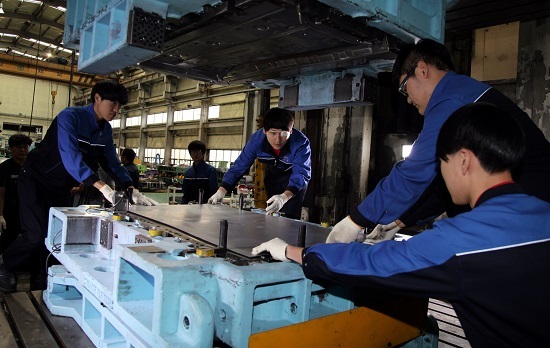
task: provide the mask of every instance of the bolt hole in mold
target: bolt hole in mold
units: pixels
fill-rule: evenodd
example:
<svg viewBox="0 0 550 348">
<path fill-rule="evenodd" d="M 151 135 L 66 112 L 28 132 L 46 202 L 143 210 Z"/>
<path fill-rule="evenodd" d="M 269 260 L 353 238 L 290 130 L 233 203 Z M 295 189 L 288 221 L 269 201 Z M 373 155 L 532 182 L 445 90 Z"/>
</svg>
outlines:
<svg viewBox="0 0 550 348">
<path fill-rule="evenodd" d="M 114 267 L 112 266 L 98 266 L 93 269 L 96 271 L 101 272 L 110 273 L 114 272 Z"/>
</svg>

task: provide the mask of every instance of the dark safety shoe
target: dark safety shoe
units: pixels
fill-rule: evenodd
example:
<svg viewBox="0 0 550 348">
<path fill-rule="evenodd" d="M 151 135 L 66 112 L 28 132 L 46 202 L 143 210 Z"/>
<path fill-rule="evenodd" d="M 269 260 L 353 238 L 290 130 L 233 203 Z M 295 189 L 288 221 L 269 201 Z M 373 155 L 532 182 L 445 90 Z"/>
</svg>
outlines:
<svg viewBox="0 0 550 348">
<path fill-rule="evenodd" d="M 5 293 L 10 293 L 15 291 L 17 287 L 17 282 L 15 277 L 13 273 L 8 272 L 5 267 L 4 262 L 1 255 L 0 256 L 0 291 L 4 292 Z"/>
</svg>

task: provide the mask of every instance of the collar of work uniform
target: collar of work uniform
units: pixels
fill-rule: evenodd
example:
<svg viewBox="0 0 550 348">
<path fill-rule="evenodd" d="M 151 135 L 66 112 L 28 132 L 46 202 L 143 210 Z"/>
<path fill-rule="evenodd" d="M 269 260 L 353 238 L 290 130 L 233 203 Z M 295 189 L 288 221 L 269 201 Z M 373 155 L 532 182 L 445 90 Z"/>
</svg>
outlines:
<svg viewBox="0 0 550 348">
<path fill-rule="evenodd" d="M 491 198 L 502 195 L 513 194 L 520 194 L 524 192 L 519 185 L 513 182 L 504 184 L 498 185 L 487 190 L 479 197 L 475 205 L 475 208 L 479 206 L 483 203 Z"/>
</svg>

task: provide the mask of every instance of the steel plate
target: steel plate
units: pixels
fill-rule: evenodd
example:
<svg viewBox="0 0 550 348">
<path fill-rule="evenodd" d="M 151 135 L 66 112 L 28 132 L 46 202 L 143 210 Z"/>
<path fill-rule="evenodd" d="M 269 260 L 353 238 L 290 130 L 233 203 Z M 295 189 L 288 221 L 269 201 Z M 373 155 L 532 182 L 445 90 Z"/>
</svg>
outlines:
<svg viewBox="0 0 550 348">
<path fill-rule="evenodd" d="M 133 206 L 130 212 L 142 217 L 165 225 L 215 245 L 219 244 L 220 228 L 220 220 L 228 220 L 227 249 L 245 256 L 251 256 L 251 249 L 264 242 L 278 237 L 293 245 L 297 243 L 300 225 L 306 225 L 306 247 L 318 243 L 324 243 L 330 229 L 306 222 L 280 217 L 275 217 L 247 211 L 240 211 L 225 205 L 218 205 L 205 204 L 201 205 L 163 205 L 150 207 L 144 206 Z"/>
</svg>

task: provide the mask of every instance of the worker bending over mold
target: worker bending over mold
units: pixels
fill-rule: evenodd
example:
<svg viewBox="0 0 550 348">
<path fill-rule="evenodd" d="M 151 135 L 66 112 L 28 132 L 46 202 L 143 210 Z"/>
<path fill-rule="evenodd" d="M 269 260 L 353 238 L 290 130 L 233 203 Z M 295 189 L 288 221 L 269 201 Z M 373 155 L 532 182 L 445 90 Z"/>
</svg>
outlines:
<svg viewBox="0 0 550 348">
<path fill-rule="evenodd" d="M 329 281 L 357 288 L 376 288 L 414 296 L 447 300 L 451 303 L 472 347 L 550 347 L 550 328 L 547 316 L 550 311 L 550 275 L 547 267 L 550 263 L 550 203 L 528 194 L 512 179 L 512 173 L 522 162 L 525 146 L 524 135 L 516 120 L 492 104 L 477 103 L 463 106 L 452 114 L 442 127 L 436 145 L 436 154 L 439 159 L 442 176 L 454 203 L 469 205 L 472 209 L 455 217 L 442 219 L 434 223 L 433 227 L 405 241 L 388 240 L 372 245 L 357 242 L 349 243 L 317 244 L 307 248 L 292 247 L 278 237 L 253 249 L 253 255 L 267 250 L 273 258 L 282 261 L 294 261 L 302 265 L 305 275 L 314 281 Z"/>
</svg>

